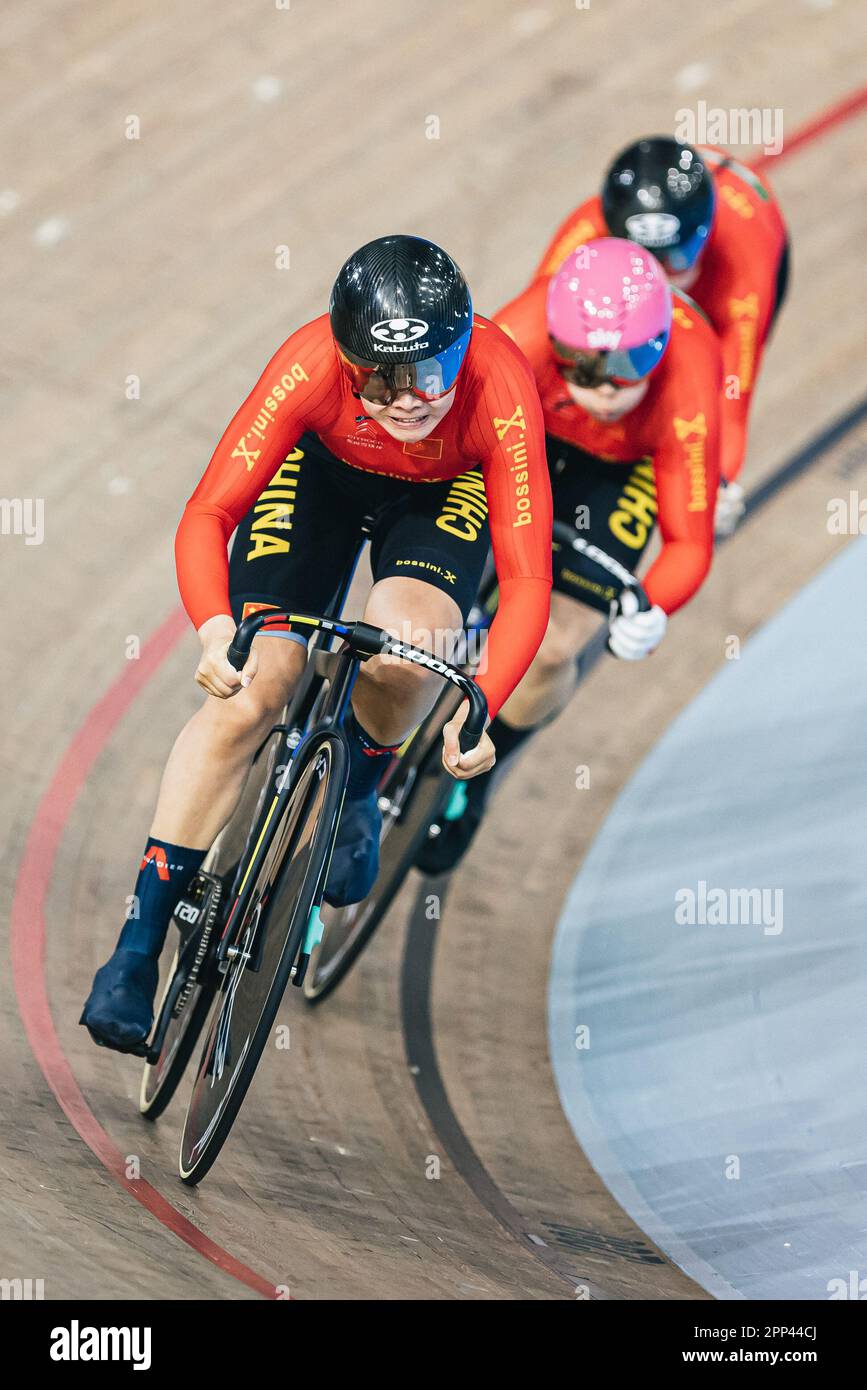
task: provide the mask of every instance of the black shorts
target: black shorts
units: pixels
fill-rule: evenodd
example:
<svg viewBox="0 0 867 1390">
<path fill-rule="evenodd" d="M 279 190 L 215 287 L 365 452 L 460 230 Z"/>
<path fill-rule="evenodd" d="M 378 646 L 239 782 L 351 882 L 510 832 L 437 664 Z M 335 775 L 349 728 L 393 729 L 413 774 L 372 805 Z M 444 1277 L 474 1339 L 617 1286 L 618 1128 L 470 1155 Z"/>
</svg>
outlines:
<svg viewBox="0 0 867 1390">
<path fill-rule="evenodd" d="M 655 474 L 652 460 L 648 458 L 622 463 L 607 462 L 549 435 L 546 441 L 555 517 L 574 527 L 583 538 L 609 555 L 631 572 L 635 570 L 653 533 L 657 515 Z M 553 557 L 554 589 L 605 611 L 617 591 L 601 591 L 570 565 L 569 552 L 562 553 L 555 541 Z"/>
<path fill-rule="evenodd" d="M 454 598 L 465 621 L 474 601 L 490 543 L 486 500 L 481 470 L 475 469 L 447 482 L 411 482 L 353 468 L 330 453 L 316 435 L 306 433 L 237 528 L 229 564 L 230 597 L 235 621 L 263 606 L 289 607 L 313 614 L 327 613 L 362 542 L 362 524 L 369 526 L 373 580 L 395 576 L 412 577 L 434 585 Z M 277 632 L 305 643 L 308 633 Z"/>
</svg>

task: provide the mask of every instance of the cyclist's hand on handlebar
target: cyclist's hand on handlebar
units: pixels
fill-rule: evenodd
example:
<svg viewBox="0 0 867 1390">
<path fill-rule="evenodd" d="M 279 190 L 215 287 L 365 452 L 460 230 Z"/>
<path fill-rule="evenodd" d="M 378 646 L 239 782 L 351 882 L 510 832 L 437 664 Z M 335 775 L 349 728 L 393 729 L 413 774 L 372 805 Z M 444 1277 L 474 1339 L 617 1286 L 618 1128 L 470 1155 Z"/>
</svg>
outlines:
<svg viewBox="0 0 867 1390">
<path fill-rule="evenodd" d="M 204 622 L 198 631 L 202 646 L 202 652 L 195 678 L 197 683 L 210 694 L 222 699 L 230 698 L 250 683 L 256 673 L 259 658 L 253 649 L 242 671 L 236 671 L 227 658 L 227 651 L 235 633 L 235 623 L 230 615 L 218 615 Z"/>
<path fill-rule="evenodd" d="M 443 765 L 450 774 L 458 780 L 467 780 L 491 769 L 496 761 L 496 757 L 494 745 L 487 732 L 483 732 L 479 743 L 467 752 L 460 752 L 459 736 L 469 712 L 469 703 L 464 700 L 455 715 L 443 728 Z"/>
<path fill-rule="evenodd" d="M 638 602 L 634 593 L 626 589 L 619 600 L 619 610 L 613 618 L 610 624 L 609 649 L 619 659 L 634 661 L 644 659 L 656 649 L 665 635 L 667 624 L 667 615 L 658 604 L 643 612 L 638 612 Z"/>
</svg>

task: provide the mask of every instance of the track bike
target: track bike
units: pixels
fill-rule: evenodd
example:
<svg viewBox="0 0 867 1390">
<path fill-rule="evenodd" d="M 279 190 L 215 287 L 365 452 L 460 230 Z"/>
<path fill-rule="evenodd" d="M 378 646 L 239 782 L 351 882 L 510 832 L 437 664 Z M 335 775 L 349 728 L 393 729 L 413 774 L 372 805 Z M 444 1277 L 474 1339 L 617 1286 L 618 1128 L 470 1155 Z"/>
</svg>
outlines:
<svg viewBox="0 0 867 1390">
<path fill-rule="evenodd" d="M 201 1034 L 204 1038 L 182 1135 L 179 1168 L 181 1179 L 192 1185 L 204 1178 L 226 1140 L 269 1037 L 287 984 L 302 986 L 313 952 L 324 935 L 323 896 L 348 779 L 349 753 L 343 722 L 360 665 L 375 655 L 410 661 L 438 675 L 454 692 L 455 708 L 466 698 L 470 708 L 459 738 L 462 752 L 478 744 L 488 715 L 484 696 L 470 676 L 456 666 L 365 623 L 270 608 L 247 617 L 238 627 L 227 656 L 237 670 L 244 668 L 255 635 L 274 620 L 314 631 L 307 664 L 282 724 L 274 727 L 255 755 L 239 805 L 174 910 L 179 937 L 149 1043 L 135 1050 L 145 1054 L 139 1110 L 154 1120 L 170 1101 Z M 333 605 L 338 612 L 352 576 L 349 572 Z"/>
<path fill-rule="evenodd" d="M 275 786 L 281 787 L 308 725 L 322 716 L 322 706 L 333 678 L 333 641 L 351 630 L 373 634 L 393 652 L 395 643 L 377 630 L 324 618 L 303 617 L 316 628 L 307 667 L 283 723 L 274 728 L 258 750 L 238 808 L 174 911 L 179 940 L 147 1051 L 139 1105 L 144 1116 L 154 1120 L 170 1101 L 214 1007 L 214 999 L 227 974 L 228 948 L 217 946 L 244 883 L 248 862 L 268 812 L 267 799 Z M 449 666 L 450 675 L 433 710 L 393 758 L 379 786 L 379 803 L 383 814 L 380 873 L 370 895 L 361 903 L 337 910 L 321 902 L 321 890 L 310 905 L 304 941 L 287 975 L 312 1005 L 324 999 L 346 975 L 371 938 L 406 877 L 426 836 L 438 834 L 444 821 L 459 813 L 467 790 L 444 770 L 441 759 L 442 730 L 471 687 L 454 679 L 461 674 L 465 682 L 478 667 L 479 643 L 497 608 L 497 582 L 490 562 L 468 623 L 463 671 Z M 608 613 L 627 587 L 635 592 L 640 610 L 650 606 L 642 587 L 628 571 L 565 524 L 554 521 L 554 554 L 582 577 L 590 604 Z M 197 1182 L 217 1155 L 213 1140 L 208 1164 L 182 1152 L 182 1177 Z M 249 1082 L 235 1092 L 237 1104 L 222 1117 L 223 1142 Z M 354 561 L 332 605 L 339 612 L 351 579 Z M 253 634 L 275 617 L 275 609 L 256 617 Z M 224 1039 L 217 1039 L 214 1065 L 220 1069 Z M 292 893 L 283 885 L 280 892 L 281 912 Z M 361 661 L 375 652 L 358 648 Z M 425 663 L 435 662 L 428 652 L 420 654 Z M 272 1006 L 275 1015 L 285 982 Z M 263 1046 L 268 1030 L 263 1028 L 258 1040 Z M 235 655 L 240 670 L 243 650 Z"/>
</svg>

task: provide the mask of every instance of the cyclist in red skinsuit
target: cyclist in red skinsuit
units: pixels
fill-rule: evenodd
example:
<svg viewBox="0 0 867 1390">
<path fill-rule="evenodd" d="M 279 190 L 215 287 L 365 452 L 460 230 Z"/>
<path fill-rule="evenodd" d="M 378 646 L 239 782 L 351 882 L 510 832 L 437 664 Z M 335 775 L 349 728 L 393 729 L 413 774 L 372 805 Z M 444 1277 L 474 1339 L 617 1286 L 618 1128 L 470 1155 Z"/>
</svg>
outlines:
<svg viewBox="0 0 867 1390">
<path fill-rule="evenodd" d="M 519 345 L 533 368 L 542 405 L 551 463 L 558 440 L 597 460 L 628 465 L 652 463 L 655 499 L 625 496 L 625 504 L 605 518 L 591 516 L 592 533 L 588 538 L 610 554 L 617 539 L 640 554 L 650 538 L 654 521 L 658 519 L 663 545 L 643 583 L 650 600 L 671 615 L 697 591 L 709 571 L 713 548 L 712 516 L 719 473 L 719 404 L 721 367 L 719 345 L 706 319 L 686 296 L 676 295 L 670 344 L 643 400 L 619 421 L 604 424 L 573 403 L 553 355 L 546 325 L 547 278 L 538 280 L 496 314 L 496 320 Z M 554 470 L 555 514 L 573 522 L 574 506 L 558 507 L 558 476 Z M 606 529 L 595 530 L 604 519 Z"/>
<path fill-rule="evenodd" d="M 491 540 L 500 586 L 500 604 L 487 643 L 487 671 L 479 677 L 492 718 L 526 671 L 545 632 L 549 607 L 551 506 L 541 413 L 532 377 L 520 352 L 495 325 L 477 315 L 454 406 L 433 434 L 417 443 L 402 443 L 368 424 L 338 363 L 327 313 L 296 332 L 282 345 L 227 428 L 206 471 L 186 507 L 176 538 L 177 573 L 182 600 L 195 627 L 230 608 L 227 542 L 303 434 L 313 432 L 333 456 L 356 469 L 420 484 L 455 479 L 477 461 L 481 466 L 488 506 Z"/>
<path fill-rule="evenodd" d="M 787 232 L 778 204 L 764 180 L 721 150 L 701 146 L 698 151 L 710 170 L 716 195 L 712 226 L 693 273 L 670 274 L 673 283 L 688 292 L 710 320 L 721 341 L 723 360 L 721 475 L 725 483 L 733 483 L 740 473 L 746 450 L 748 417 L 765 343 L 782 300 L 788 268 Z M 607 227 L 601 199 L 597 194 L 581 204 L 562 222 L 538 264 L 536 275 L 550 276 L 574 248 L 592 239 L 622 232 Z"/>
<path fill-rule="evenodd" d="M 134 893 L 137 915 L 125 923 L 112 958 L 98 971 L 81 1020 L 98 1043 L 123 1050 L 139 1045 L 150 1032 L 159 958 L 173 909 L 237 803 L 253 756 L 275 723 L 304 668 L 306 635 L 277 622 L 260 631 L 241 674 L 227 662 L 228 645 L 245 610 L 273 607 L 318 614 L 328 607 L 366 532 L 373 580 L 364 620 L 429 647 L 456 637 L 474 602 L 491 542 L 502 591 L 480 680 L 493 716 L 527 670 L 546 629 L 551 589 L 551 499 L 541 411 L 531 370 L 520 352 L 498 326 L 473 316 L 471 296 L 460 269 L 442 249 L 422 238 L 395 235 L 369 242 L 346 261 L 333 286 L 329 313 L 304 326 L 283 344 L 226 430 L 181 519 L 176 546 L 181 595 L 203 645 L 196 679 L 209 696 L 182 731 L 170 755 Z M 336 907 L 363 900 L 377 875 L 382 818 L 376 790 L 393 752 L 429 710 L 441 686 L 414 664 L 373 657 L 358 674 L 344 721 L 349 757 L 347 789 L 324 893 Z M 465 704 L 444 728 L 444 765 L 457 780 L 474 778 L 492 766 L 496 748 L 487 732 L 465 753 L 458 746 Z"/>
<path fill-rule="evenodd" d="M 649 281 L 662 319 L 649 335 L 649 351 L 660 348 L 662 355 L 655 367 L 640 366 L 632 383 L 612 384 L 627 353 L 610 350 L 608 375 L 596 385 L 580 388 L 555 354 L 548 277 L 539 278 L 495 315 L 497 323 L 519 344 L 533 371 L 543 410 L 555 517 L 581 531 L 584 540 L 634 571 L 658 521 L 663 544 L 643 583 L 653 608 L 648 613 L 620 613 L 611 623 L 610 648 L 620 657 L 636 661 L 654 650 L 664 634 L 668 616 L 690 599 L 708 574 L 713 554 L 713 516 L 719 477 L 721 362 L 719 339 L 701 311 L 684 295 L 669 288 L 662 269 L 645 251 L 626 240 L 592 240 L 587 249 L 605 271 L 572 269 L 572 256 L 556 278 L 567 283 L 566 303 L 586 306 L 591 341 L 616 295 L 633 304 Z M 607 610 L 609 596 L 570 567 L 572 553 L 554 544 L 554 587 L 549 628 L 533 666 L 491 727 L 502 765 L 538 727 L 554 718 L 570 699 L 576 684 L 576 656 L 600 622 L 590 607 Z M 439 874 L 453 867 L 467 850 L 484 813 L 495 775 L 490 773 L 467 786 L 465 798 L 422 849 L 415 863 L 425 872 Z M 618 319 L 617 338 L 616 348 L 626 346 L 627 327 Z"/>
</svg>

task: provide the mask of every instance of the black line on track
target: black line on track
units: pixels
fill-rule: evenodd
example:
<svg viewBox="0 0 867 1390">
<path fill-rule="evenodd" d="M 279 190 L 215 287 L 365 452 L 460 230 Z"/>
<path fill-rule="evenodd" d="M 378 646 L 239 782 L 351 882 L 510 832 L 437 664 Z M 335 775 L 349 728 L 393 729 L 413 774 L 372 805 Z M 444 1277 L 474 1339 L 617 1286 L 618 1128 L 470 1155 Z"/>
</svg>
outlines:
<svg viewBox="0 0 867 1390">
<path fill-rule="evenodd" d="M 557 1250 L 535 1241 L 542 1239 L 509 1201 L 483 1165 L 455 1114 L 438 1064 L 431 1007 L 434 958 L 439 924 L 425 915 L 426 901 L 431 892 L 439 896 L 441 913 L 446 898 L 450 874 L 440 878 L 423 880 L 410 911 L 400 979 L 400 1009 L 405 1051 L 420 1102 L 451 1163 L 486 1210 L 524 1249 L 547 1267 L 550 1272 L 574 1289 L 577 1284 L 587 1284 L 592 1300 L 606 1300 L 613 1297 L 592 1281 L 573 1273 Z M 867 396 L 857 402 L 788 459 L 750 495 L 742 525 L 746 525 L 776 494 L 806 471 L 867 418 Z M 595 665 L 606 646 L 607 633 L 603 627 L 579 653 L 579 685 Z"/>
<path fill-rule="evenodd" d="M 852 430 L 867 418 L 867 396 L 854 405 L 817 435 L 757 487 L 748 499 L 744 524 L 784 487 L 803 473 L 839 442 Z"/>
<path fill-rule="evenodd" d="M 558 1251 L 547 1244 L 543 1235 L 532 1230 L 493 1180 L 474 1150 L 451 1105 L 437 1060 L 431 1009 L 433 962 L 438 934 L 436 921 L 428 919 L 425 910 L 427 897 L 433 892 L 438 896 L 440 913 L 446 896 L 449 875 L 437 879 L 426 879 L 421 886 L 409 914 L 408 932 L 402 964 L 400 997 L 402 1026 L 407 1058 L 423 1108 L 451 1163 L 480 1202 L 502 1227 L 574 1292 L 579 1284 L 586 1285 L 593 1300 L 607 1299 L 609 1295 L 587 1278 L 577 1275 Z"/>
</svg>

